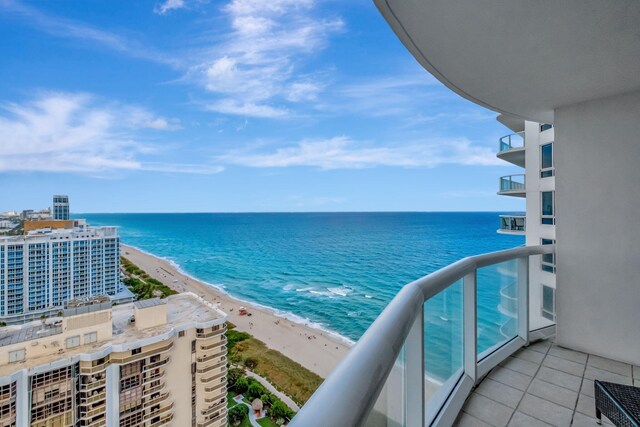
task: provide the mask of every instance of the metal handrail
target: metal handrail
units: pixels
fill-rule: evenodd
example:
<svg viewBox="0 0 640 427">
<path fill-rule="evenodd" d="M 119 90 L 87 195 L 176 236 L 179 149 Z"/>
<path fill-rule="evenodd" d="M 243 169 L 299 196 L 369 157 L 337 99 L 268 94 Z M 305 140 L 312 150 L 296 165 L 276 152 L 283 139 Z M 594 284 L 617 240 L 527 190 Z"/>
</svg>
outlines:
<svg viewBox="0 0 640 427">
<path fill-rule="evenodd" d="M 525 143 L 525 131 L 520 131 L 522 132 L 517 132 L 513 134 L 505 135 L 499 139 L 499 152 L 510 150 L 516 148 L 523 148 Z M 522 143 L 520 145 L 515 145 L 514 142 Z M 517 136 L 518 138 L 513 138 Z"/>
<path fill-rule="evenodd" d="M 484 267 L 512 260 L 554 252 L 554 245 L 541 245 L 521 247 L 469 257 L 458 261 L 404 286 L 302 408 L 289 425 L 293 427 L 349 426 L 360 426 L 365 423 L 376 402 L 416 320 L 421 318 L 424 303 L 458 281 Z M 447 398 L 441 404 L 446 405 Z"/>
</svg>

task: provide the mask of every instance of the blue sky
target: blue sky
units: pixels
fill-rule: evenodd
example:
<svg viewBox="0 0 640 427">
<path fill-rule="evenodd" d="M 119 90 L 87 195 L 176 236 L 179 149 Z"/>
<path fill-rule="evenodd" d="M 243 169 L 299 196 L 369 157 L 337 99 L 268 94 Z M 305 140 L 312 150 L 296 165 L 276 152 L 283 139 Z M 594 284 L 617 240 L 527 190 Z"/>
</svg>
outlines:
<svg viewBox="0 0 640 427">
<path fill-rule="evenodd" d="M 520 171 L 495 158 L 499 137 L 510 132 L 495 120 L 496 114 L 456 96 L 423 70 L 401 44 L 369 0 L 244 0 L 210 1 L 203 0 L 22 2 L 15 0 L 0 0 L 0 167 L 0 211 L 48 206 L 53 193 L 69 194 L 74 212 L 394 211 L 523 210 L 523 201 L 495 195 L 499 176 Z"/>
</svg>

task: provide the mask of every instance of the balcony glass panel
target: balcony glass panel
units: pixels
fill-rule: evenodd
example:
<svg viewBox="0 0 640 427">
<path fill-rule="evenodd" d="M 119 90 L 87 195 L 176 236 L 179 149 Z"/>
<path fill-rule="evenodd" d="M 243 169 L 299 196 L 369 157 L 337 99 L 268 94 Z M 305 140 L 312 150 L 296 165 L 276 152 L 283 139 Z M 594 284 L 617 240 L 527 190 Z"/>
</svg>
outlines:
<svg viewBox="0 0 640 427">
<path fill-rule="evenodd" d="M 436 416 L 442 401 L 451 391 L 462 374 L 463 366 L 463 287 L 462 280 L 459 280 L 424 304 L 425 334 L 425 343 L 424 347 L 426 419 L 429 420 Z"/>
<path fill-rule="evenodd" d="M 485 352 L 498 344 L 508 341 L 517 336 L 517 325 L 518 321 L 517 312 L 517 261 L 513 260 L 482 268 L 477 271 L 477 344 L 478 354 Z"/>
<path fill-rule="evenodd" d="M 406 425 L 405 417 L 406 397 L 406 368 L 405 349 L 403 348 L 400 353 L 373 408 L 367 419 L 366 426 L 375 427 L 403 426 Z"/>
<path fill-rule="evenodd" d="M 500 230 L 506 231 L 517 232 L 524 232 L 526 224 L 526 219 L 525 215 L 504 215 L 500 217 Z"/>
<path fill-rule="evenodd" d="M 515 148 L 520 148 L 524 147 L 524 132 L 521 132 L 513 134 L 507 135 L 500 138 L 499 151 L 504 151 L 509 150 Z"/>
<path fill-rule="evenodd" d="M 500 191 L 510 191 L 525 190 L 525 179 L 524 175 L 509 175 L 511 176 L 500 177 Z"/>
</svg>

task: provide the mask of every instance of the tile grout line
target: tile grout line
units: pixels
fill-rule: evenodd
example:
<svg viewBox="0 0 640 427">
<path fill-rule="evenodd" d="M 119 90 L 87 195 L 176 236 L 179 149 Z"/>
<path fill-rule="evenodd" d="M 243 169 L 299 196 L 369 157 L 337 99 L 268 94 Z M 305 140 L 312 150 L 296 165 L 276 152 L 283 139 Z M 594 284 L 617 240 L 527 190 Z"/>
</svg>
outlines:
<svg viewBox="0 0 640 427">
<path fill-rule="evenodd" d="M 543 358 L 538 366 L 538 368 L 535 373 L 531 380 L 527 386 L 526 389 L 523 394 L 507 422 L 507 427 L 509 424 L 512 420 L 515 413 L 517 412 L 520 405 L 522 401 L 526 395 L 533 381 L 536 377 L 539 371 L 542 366 L 542 364 L 546 358 L 553 344 L 553 341 L 550 346 L 549 346 L 544 354 L 544 358 Z M 545 421 L 539 420 L 535 417 L 531 417 L 539 421 L 543 422 Z"/>
<path fill-rule="evenodd" d="M 580 398 L 584 383 L 586 371 L 589 362 L 589 358 L 590 356 L 587 352 L 587 358 L 585 364 L 579 389 L 578 394 L 573 411 L 572 417 L 571 420 L 571 425 L 573 425 L 574 420 L 577 409 L 577 405 Z"/>
</svg>

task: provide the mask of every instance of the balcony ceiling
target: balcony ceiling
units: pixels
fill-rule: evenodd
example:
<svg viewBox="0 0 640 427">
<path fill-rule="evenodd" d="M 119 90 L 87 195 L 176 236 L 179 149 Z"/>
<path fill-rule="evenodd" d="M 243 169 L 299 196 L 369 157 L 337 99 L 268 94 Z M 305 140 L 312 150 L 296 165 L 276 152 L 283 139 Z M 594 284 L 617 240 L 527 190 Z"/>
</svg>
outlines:
<svg viewBox="0 0 640 427">
<path fill-rule="evenodd" d="M 504 125 L 515 133 L 524 131 L 525 124 L 523 120 L 517 117 L 512 116 L 503 114 L 497 115 L 497 121 Z"/>
<path fill-rule="evenodd" d="M 534 2 L 522 0 L 374 0 L 381 13 L 404 44 L 424 68 L 455 92 L 472 101 L 495 111 L 538 122 L 553 123 L 553 110 L 558 107 L 640 89 L 640 2 L 633 0 L 604 1 L 600 0 L 545 0 Z"/>
</svg>

